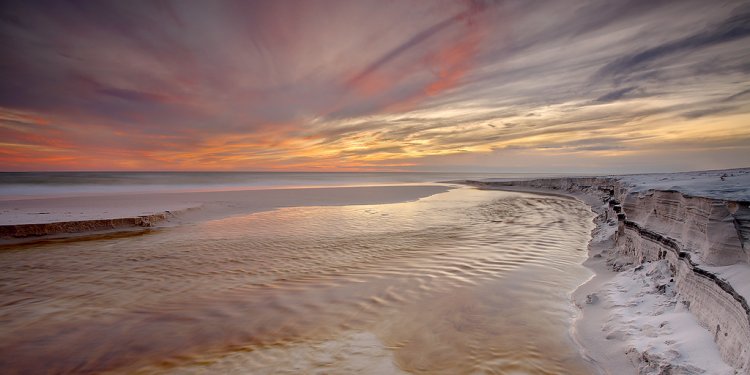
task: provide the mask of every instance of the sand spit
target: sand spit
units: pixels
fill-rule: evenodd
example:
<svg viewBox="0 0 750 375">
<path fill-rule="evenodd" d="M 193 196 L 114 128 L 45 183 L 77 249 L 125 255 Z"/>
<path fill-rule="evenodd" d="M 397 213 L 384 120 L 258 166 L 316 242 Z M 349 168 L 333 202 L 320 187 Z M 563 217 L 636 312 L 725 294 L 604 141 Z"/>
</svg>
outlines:
<svg viewBox="0 0 750 375">
<path fill-rule="evenodd" d="M 165 212 L 126 218 L 73 221 L 32 224 L 6 225 L 0 225 L 0 239 L 21 239 L 30 237 L 34 237 L 91 232 L 110 231 L 127 228 L 151 227 L 173 215 L 169 210 Z"/>
<path fill-rule="evenodd" d="M 584 348 L 584 354 L 607 374 L 750 374 L 750 286 L 749 211 L 750 169 L 735 170 L 656 175 L 562 178 L 519 181 L 475 181 L 468 184 L 484 188 L 552 192 L 573 195 L 589 204 L 598 215 L 586 264 L 596 275 L 572 294 L 574 303 L 582 309 L 574 328 L 574 335 Z"/>
<path fill-rule="evenodd" d="M 53 236 L 75 235 L 126 230 L 215 219 L 234 215 L 265 211 L 283 207 L 395 203 L 414 200 L 445 191 L 450 187 L 447 185 L 400 185 L 396 186 L 371 186 L 324 188 L 309 188 L 227 191 L 103 195 L 11 200 L 0 200 L 0 243 L 16 243 Z"/>
</svg>

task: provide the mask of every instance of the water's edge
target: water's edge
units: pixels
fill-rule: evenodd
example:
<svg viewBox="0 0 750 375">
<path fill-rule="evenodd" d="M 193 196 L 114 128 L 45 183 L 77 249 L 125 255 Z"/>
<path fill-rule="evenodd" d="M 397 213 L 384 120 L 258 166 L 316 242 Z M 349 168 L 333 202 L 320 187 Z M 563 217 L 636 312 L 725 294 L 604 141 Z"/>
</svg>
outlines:
<svg viewBox="0 0 750 375">
<path fill-rule="evenodd" d="M 575 311 L 569 331 L 571 340 L 577 345 L 580 355 L 588 362 L 601 374 L 613 373 L 608 370 L 606 365 L 598 361 L 589 354 L 589 348 L 582 342 L 578 327 L 583 323 L 583 309 L 575 303 L 576 296 L 580 295 L 590 288 L 594 288 L 602 283 L 597 278 L 601 277 L 604 270 L 590 263 L 594 256 L 601 253 L 596 247 L 602 245 L 601 241 L 596 241 L 594 233 L 601 230 L 606 222 L 600 219 L 603 212 L 597 203 L 601 200 L 593 195 L 576 192 L 560 191 L 544 188 L 510 185 L 519 182 L 510 181 L 501 185 L 494 185 L 488 186 L 476 181 L 465 181 L 466 184 L 482 189 L 488 189 L 537 194 L 544 195 L 565 197 L 577 200 L 588 206 L 596 216 L 591 219 L 595 225 L 590 234 L 587 260 L 582 264 L 593 273 L 590 277 L 569 293 L 571 304 Z"/>
</svg>

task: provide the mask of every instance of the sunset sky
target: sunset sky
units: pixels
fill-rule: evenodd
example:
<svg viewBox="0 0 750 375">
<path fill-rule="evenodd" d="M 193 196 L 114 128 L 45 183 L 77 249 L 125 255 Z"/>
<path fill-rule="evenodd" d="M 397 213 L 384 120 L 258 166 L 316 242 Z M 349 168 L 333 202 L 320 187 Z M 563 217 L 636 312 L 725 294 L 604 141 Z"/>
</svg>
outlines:
<svg viewBox="0 0 750 375">
<path fill-rule="evenodd" d="M 740 1 L 384 1 L 22 1 L 3 1 L 0 19 L 0 170 L 198 170 L 582 172 L 605 173 L 692 170 L 750 166 L 750 4 Z"/>
</svg>

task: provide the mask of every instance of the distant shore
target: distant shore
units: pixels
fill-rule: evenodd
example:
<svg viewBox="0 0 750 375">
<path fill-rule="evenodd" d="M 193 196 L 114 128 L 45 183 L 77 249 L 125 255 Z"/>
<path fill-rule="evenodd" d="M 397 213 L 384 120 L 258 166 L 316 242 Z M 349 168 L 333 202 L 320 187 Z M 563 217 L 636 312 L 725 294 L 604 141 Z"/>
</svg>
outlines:
<svg viewBox="0 0 750 375">
<path fill-rule="evenodd" d="M 370 204 L 394 203 L 414 200 L 448 190 L 449 185 L 417 185 L 367 186 L 220 191 L 161 193 L 115 194 L 31 199 L 0 200 L 0 243 L 17 243 L 52 236 L 98 233 L 174 224 L 270 210 L 283 207 Z"/>
</svg>

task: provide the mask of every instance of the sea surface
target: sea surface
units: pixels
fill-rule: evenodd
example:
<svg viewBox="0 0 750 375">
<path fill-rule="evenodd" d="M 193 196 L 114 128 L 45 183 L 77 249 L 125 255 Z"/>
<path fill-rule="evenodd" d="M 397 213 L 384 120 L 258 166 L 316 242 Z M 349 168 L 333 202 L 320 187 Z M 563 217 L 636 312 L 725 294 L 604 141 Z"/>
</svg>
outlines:
<svg viewBox="0 0 750 375">
<path fill-rule="evenodd" d="M 585 374 L 593 372 L 570 337 L 570 328 L 576 313 L 569 294 L 592 274 L 582 266 L 594 215 L 582 202 L 562 197 L 478 190 L 464 186 L 415 201 L 393 204 L 287 208 L 146 231 L 136 234 L 104 235 L 83 240 L 58 240 L 0 249 L 0 367 L 5 374 L 81 373 L 236 374 Z"/>
<path fill-rule="evenodd" d="M 502 179 L 537 178 L 551 176 L 550 174 L 506 173 L 476 173 L 386 172 L 343 172 L 333 173 L 311 172 L 0 172 L 0 199 L 14 199 L 39 197 L 125 193 L 239 190 L 254 189 L 317 187 L 342 186 L 363 186 L 424 183 L 440 181 L 489 178 Z"/>
</svg>

